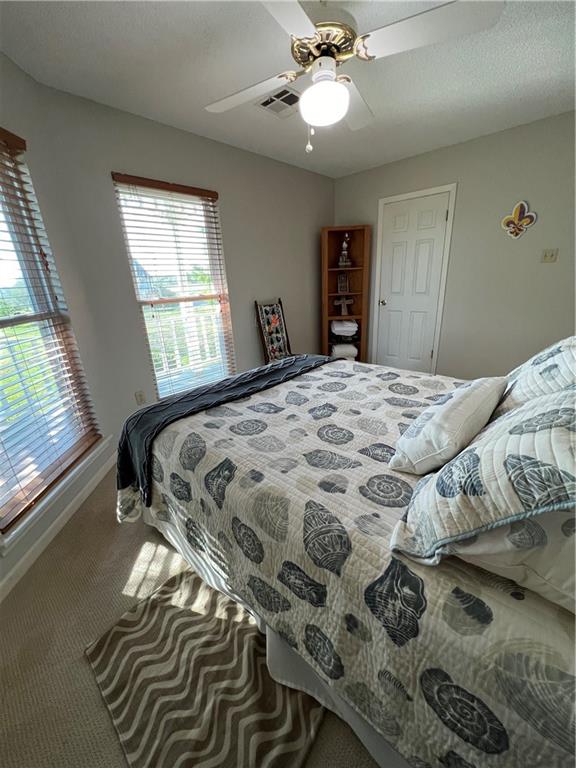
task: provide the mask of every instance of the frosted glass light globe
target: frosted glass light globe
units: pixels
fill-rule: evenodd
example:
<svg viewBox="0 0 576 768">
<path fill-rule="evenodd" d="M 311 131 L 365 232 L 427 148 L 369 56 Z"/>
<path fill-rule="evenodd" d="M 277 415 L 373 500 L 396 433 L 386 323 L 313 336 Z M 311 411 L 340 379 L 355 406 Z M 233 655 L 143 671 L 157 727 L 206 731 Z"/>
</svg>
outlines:
<svg viewBox="0 0 576 768">
<path fill-rule="evenodd" d="M 302 118 L 307 124 L 317 127 L 322 127 L 334 124 L 344 118 L 348 111 L 350 99 L 349 91 L 344 84 L 331 80 L 323 80 L 315 83 L 303 92 L 299 101 L 299 107 Z"/>
</svg>

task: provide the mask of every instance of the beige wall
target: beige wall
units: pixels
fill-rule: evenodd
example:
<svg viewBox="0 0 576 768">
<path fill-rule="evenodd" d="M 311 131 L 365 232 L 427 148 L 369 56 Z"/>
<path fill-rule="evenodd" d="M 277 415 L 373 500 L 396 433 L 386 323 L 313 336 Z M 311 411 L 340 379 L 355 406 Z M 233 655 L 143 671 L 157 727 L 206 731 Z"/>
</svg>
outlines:
<svg viewBox="0 0 576 768">
<path fill-rule="evenodd" d="M 466 377 L 502 374 L 547 345 L 574 332 L 574 113 L 569 113 L 376 168 L 335 181 L 335 224 L 373 224 L 376 239 L 379 198 L 457 182 L 458 188 L 437 372 Z M 500 229 L 500 219 L 522 198 L 538 213 L 538 222 L 516 242 Z M 539 262 L 543 248 L 559 248 L 559 261 L 554 265 Z"/>
<path fill-rule="evenodd" d="M 294 352 L 318 352 L 319 335 L 319 229 L 333 221 L 333 180 L 39 85 L 7 59 L 0 56 L 0 125 L 24 137 L 28 142 L 27 158 L 50 240 L 63 283 L 98 417 L 105 434 L 117 434 L 125 417 L 136 408 L 134 391 L 144 389 L 149 401 L 154 397 L 153 380 L 133 288 L 110 174 L 113 170 L 216 190 L 220 196 L 222 230 L 238 366 L 242 370 L 262 363 L 262 356 L 252 301 L 282 296 Z"/>
</svg>

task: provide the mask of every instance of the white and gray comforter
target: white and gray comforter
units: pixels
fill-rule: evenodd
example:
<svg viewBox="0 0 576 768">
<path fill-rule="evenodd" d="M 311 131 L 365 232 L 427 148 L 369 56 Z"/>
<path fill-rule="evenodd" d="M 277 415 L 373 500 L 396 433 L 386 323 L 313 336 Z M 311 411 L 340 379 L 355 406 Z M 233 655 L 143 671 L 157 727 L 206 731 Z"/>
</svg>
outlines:
<svg viewBox="0 0 576 768">
<path fill-rule="evenodd" d="M 574 735 L 573 616 L 513 583 L 452 558 L 431 569 L 389 552 L 390 534 L 405 512 L 417 478 L 387 468 L 397 439 L 419 412 L 459 384 L 451 379 L 344 362 L 334 362 L 250 397 L 181 419 L 163 430 L 153 444 L 152 506 L 145 515 L 179 529 L 193 551 L 226 577 L 231 589 L 307 660 L 320 675 L 416 768 L 525 767 L 562 768 L 573 765 Z M 129 488 L 119 492 L 118 518 L 135 521 L 143 512 L 138 490 Z"/>
</svg>

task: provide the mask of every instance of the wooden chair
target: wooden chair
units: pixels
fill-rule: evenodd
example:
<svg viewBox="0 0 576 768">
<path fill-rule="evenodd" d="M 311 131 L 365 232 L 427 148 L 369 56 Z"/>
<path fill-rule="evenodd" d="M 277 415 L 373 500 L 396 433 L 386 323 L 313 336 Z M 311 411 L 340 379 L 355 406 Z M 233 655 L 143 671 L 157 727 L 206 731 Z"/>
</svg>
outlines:
<svg viewBox="0 0 576 768">
<path fill-rule="evenodd" d="M 275 303 L 260 303 L 255 300 L 255 307 L 265 359 L 267 363 L 284 358 L 292 354 L 284 317 L 282 302 L 280 298 Z"/>
</svg>

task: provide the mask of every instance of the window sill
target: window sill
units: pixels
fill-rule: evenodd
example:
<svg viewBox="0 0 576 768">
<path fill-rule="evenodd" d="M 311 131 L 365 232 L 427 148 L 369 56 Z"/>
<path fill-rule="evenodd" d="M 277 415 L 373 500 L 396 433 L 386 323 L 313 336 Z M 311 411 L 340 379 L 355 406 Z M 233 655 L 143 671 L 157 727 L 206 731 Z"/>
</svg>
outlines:
<svg viewBox="0 0 576 768">
<path fill-rule="evenodd" d="M 55 484 L 53 488 L 18 521 L 4 533 L 0 534 L 0 556 L 4 557 L 10 550 L 35 524 L 45 513 L 49 508 L 54 506 L 62 496 L 86 471 L 92 463 L 105 454 L 110 452 L 110 448 L 112 444 L 112 435 L 99 440 L 74 467 L 70 469 L 62 479 Z M 60 514 L 55 522 L 60 521 Z"/>
</svg>

